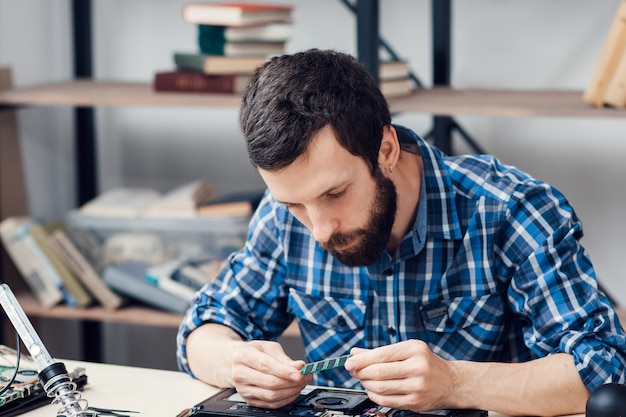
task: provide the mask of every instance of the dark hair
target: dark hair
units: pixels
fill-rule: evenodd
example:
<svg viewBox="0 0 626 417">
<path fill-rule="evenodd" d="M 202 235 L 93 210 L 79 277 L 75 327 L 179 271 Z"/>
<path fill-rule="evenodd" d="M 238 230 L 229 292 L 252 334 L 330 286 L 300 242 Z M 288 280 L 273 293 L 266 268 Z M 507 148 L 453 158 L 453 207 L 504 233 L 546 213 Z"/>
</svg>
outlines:
<svg viewBox="0 0 626 417">
<path fill-rule="evenodd" d="M 336 51 L 312 49 L 303 52 L 275 57 L 256 70 L 245 90 L 239 115 L 240 126 L 246 141 L 250 161 L 256 167 L 267 170 L 276 170 L 286 167 L 307 150 L 313 136 L 323 127 L 330 125 L 342 147 L 352 154 L 363 158 L 373 174 L 378 168 L 377 158 L 384 127 L 390 125 L 391 118 L 387 103 L 378 86 L 362 64 L 353 56 Z"/>
</svg>

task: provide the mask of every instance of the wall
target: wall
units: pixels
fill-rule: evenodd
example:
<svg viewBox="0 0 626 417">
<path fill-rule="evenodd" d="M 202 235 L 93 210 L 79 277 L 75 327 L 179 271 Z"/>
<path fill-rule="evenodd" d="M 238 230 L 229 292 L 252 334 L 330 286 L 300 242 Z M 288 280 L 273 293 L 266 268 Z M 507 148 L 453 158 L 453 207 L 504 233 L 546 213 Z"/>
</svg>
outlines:
<svg viewBox="0 0 626 417">
<path fill-rule="evenodd" d="M 453 86 L 462 87 L 583 90 L 592 74 L 619 1 L 615 0 L 570 0 L 538 1 L 465 0 L 453 2 Z M 626 200 L 625 140 L 626 119 L 562 118 L 509 118 L 460 116 L 456 119 L 488 152 L 560 188 L 572 201 L 585 226 L 585 243 L 603 283 L 620 303 L 626 304 L 626 283 L 622 277 L 621 255 L 625 248 L 626 223 L 622 217 Z M 117 185 L 150 185 L 164 190 L 200 176 L 211 179 L 218 191 L 262 186 L 259 178 L 249 166 L 236 122 L 237 110 L 158 108 L 108 108 L 97 110 L 100 159 L 99 170 L 102 190 Z M 95 78 L 150 82 L 153 72 L 172 68 L 171 55 L 174 50 L 195 50 L 195 28 L 179 18 L 184 0 L 94 0 Z M 71 71 L 69 2 L 57 0 L 0 0 L 0 65 L 12 65 L 15 85 L 21 86 L 68 78 Z M 70 109 L 28 109 L 19 113 L 31 212 L 38 217 L 62 217 L 65 211 L 74 206 L 71 113 Z M 406 57 L 423 84 L 431 85 L 430 2 L 423 0 L 385 0 L 381 2 L 381 34 L 401 56 Z M 288 44 L 288 52 L 314 47 L 355 52 L 355 19 L 339 0 L 311 1 L 284 1 L 296 5 L 293 38 Z M 395 120 L 425 134 L 431 126 L 428 115 L 399 115 Z M 456 137 L 455 145 L 459 152 L 469 151 L 461 139 Z"/>
</svg>

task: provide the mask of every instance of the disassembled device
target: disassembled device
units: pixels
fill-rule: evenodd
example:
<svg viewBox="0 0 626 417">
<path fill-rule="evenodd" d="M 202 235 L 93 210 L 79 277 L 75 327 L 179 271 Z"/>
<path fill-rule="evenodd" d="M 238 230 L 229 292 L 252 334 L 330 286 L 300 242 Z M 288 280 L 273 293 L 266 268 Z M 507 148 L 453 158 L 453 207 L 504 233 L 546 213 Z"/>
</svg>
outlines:
<svg viewBox="0 0 626 417">
<path fill-rule="evenodd" d="M 421 413 L 404 410 L 398 410 L 380 406 L 372 402 L 364 391 L 318 387 L 311 387 L 304 390 L 294 402 L 286 406 L 276 409 L 267 409 L 250 406 L 245 401 L 233 388 L 224 389 L 180 414 L 179 417 L 330 417 L 341 416 L 364 417 L 487 417 L 487 412 L 478 410 L 437 410 Z"/>
</svg>

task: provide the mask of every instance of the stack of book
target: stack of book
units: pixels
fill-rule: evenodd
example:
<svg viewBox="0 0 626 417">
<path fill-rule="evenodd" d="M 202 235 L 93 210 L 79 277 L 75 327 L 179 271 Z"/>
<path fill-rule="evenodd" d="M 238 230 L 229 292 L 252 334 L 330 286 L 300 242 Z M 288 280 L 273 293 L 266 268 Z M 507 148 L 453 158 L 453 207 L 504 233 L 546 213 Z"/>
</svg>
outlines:
<svg viewBox="0 0 626 417">
<path fill-rule="evenodd" d="M 71 307 L 80 308 L 89 306 L 96 302 L 101 303 L 105 308 L 116 309 L 122 305 L 124 300 L 103 284 L 98 274 L 82 252 L 77 249 L 63 225 L 58 223 L 39 222 L 29 217 L 9 217 L 0 222 L 0 236 L 7 252 L 35 296 L 43 306 L 48 307 L 63 303 Z"/>
<path fill-rule="evenodd" d="M 219 93 L 241 93 L 247 84 L 251 74 L 271 56 L 283 54 L 291 32 L 292 6 L 279 4 L 235 3 L 219 3 L 197 2 L 183 5 L 182 17 L 185 22 L 195 25 L 197 30 L 197 50 L 192 52 L 173 52 L 173 59 L 176 69 L 169 71 L 156 72 L 153 81 L 154 91 L 200 92 Z"/>
<path fill-rule="evenodd" d="M 591 80 L 584 91 L 583 98 L 584 102 L 598 107 L 602 107 L 606 105 L 617 108 L 626 108 L 626 0 L 622 0 L 619 5 L 612 24 L 610 28 L 599 59 Z"/>
<path fill-rule="evenodd" d="M 410 76 L 410 69 L 407 61 L 403 60 L 382 60 L 379 65 L 379 84 L 382 94 L 387 98 L 400 97 L 410 95 L 415 89 L 414 84 Z"/>
</svg>

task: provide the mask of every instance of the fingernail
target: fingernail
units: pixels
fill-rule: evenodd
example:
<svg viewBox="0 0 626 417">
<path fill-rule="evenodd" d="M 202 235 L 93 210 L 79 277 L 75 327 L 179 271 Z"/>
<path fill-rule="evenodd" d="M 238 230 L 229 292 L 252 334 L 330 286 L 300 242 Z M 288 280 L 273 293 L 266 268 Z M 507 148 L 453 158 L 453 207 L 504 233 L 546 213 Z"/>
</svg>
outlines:
<svg viewBox="0 0 626 417">
<path fill-rule="evenodd" d="M 290 374 L 290 379 L 293 381 L 299 381 L 300 379 L 300 374 L 298 373 L 294 373 Z"/>
</svg>

